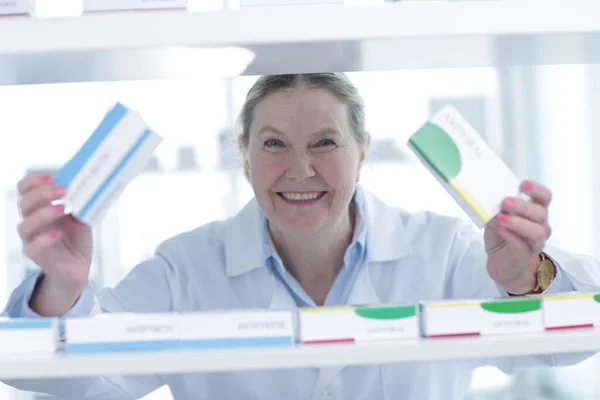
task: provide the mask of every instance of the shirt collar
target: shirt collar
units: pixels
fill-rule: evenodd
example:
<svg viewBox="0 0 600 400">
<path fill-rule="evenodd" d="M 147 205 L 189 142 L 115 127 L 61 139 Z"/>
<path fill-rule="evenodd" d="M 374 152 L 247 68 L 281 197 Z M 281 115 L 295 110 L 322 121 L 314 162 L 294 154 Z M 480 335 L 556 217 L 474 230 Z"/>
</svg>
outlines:
<svg viewBox="0 0 600 400">
<path fill-rule="evenodd" d="M 355 232 L 354 240 L 366 249 L 368 262 L 387 261 L 398 259 L 410 253 L 411 251 L 401 212 L 385 204 L 358 185 L 353 198 L 357 212 L 358 228 Z M 268 233 L 266 217 L 260 208 L 255 197 L 234 217 L 228 221 L 225 232 L 226 272 L 228 276 L 237 276 L 261 268 L 265 268 L 266 260 L 275 254 Z"/>
</svg>

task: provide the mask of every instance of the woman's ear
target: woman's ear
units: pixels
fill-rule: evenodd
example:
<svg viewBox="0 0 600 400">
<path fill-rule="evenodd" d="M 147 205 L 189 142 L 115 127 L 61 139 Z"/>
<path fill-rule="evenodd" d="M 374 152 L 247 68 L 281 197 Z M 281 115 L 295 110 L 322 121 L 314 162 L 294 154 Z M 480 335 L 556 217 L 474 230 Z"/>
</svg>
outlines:
<svg viewBox="0 0 600 400">
<path fill-rule="evenodd" d="M 249 164 L 247 160 L 245 160 L 244 163 L 244 174 L 249 183 L 250 181 L 251 183 L 250 174 L 250 169 Z"/>
<path fill-rule="evenodd" d="M 359 182 L 362 168 L 368 154 L 370 147 L 371 142 L 371 138 L 370 134 L 366 133 L 365 143 L 362 147 L 361 153 L 360 155 L 356 181 Z"/>
<path fill-rule="evenodd" d="M 248 182 L 250 182 L 250 168 L 248 160 L 246 156 L 247 148 L 242 135 L 238 135 L 238 148 L 242 157 L 244 174 Z"/>
<path fill-rule="evenodd" d="M 362 149 L 359 161 L 359 168 L 363 168 L 362 167 L 363 164 L 366 159 L 370 149 L 371 141 L 371 136 L 369 133 L 365 133 L 365 142 Z"/>
<path fill-rule="evenodd" d="M 238 138 L 238 149 L 242 155 L 244 155 L 247 149 L 245 143 L 244 145 L 244 140 L 242 135 L 239 135 Z"/>
</svg>

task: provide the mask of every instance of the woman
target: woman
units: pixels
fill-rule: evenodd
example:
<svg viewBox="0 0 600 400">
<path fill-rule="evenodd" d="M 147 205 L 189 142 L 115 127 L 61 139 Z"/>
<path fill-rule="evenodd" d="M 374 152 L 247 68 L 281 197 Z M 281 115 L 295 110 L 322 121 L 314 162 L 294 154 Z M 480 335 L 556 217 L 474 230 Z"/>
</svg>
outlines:
<svg viewBox="0 0 600 400">
<path fill-rule="evenodd" d="M 5 312 L 13 317 L 46 316 L 82 316 L 98 312 L 164 312 L 259 307 L 284 308 L 319 305 L 412 302 L 453 298 L 487 298 L 536 292 L 536 273 L 542 250 L 554 261 L 555 277 L 546 292 L 600 288 L 598 262 L 544 247 L 550 231 L 546 215 L 551 198 L 550 190 L 534 182 L 524 181 L 521 189 L 533 199 L 506 198 L 502 213 L 487 227 L 483 238 L 466 223 L 430 213 L 411 214 L 388 206 L 356 184 L 371 141 L 364 127 L 364 106 L 356 89 L 342 73 L 261 77 L 249 92 L 241 116 L 243 130 L 239 142 L 255 198 L 233 219 L 215 222 L 165 241 L 151 259 L 140 264 L 113 289 L 105 289 L 96 297 L 87 283 L 92 251 L 91 230 L 64 213 L 63 207 L 50 205 L 65 194 L 63 188 L 53 187 L 51 176 L 29 176 L 19 183 L 23 220 L 19 228 L 27 255 L 40 266 L 42 273 L 31 277 L 15 290 Z M 44 381 L 10 382 L 18 387 L 81 399 L 136 399 L 164 384 L 169 385 L 176 399 L 461 399 L 468 389 L 472 369 L 484 363 L 495 363 L 508 372 L 517 365 L 556 361 L 551 356 L 527 359 L 415 363 L 381 366 L 364 366 L 172 376 L 114 377 Z"/>
</svg>

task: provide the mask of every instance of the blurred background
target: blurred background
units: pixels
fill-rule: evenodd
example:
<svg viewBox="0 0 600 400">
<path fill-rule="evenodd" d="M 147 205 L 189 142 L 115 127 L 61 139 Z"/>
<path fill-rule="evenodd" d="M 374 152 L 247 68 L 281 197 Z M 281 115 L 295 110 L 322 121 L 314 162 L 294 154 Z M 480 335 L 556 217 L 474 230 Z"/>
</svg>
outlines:
<svg viewBox="0 0 600 400">
<path fill-rule="evenodd" d="M 92 283 L 97 288 L 114 284 L 138 263 L 149 256 L 163 239 L 211 221 L 234 215 L 254 194 L 244 178 L 236 143 L 237 130 L 236 119 L 246 93 L 257 77 L 218 78 L 206 75 L 191 79 L 0 86 L 0 230 L 0 302 L 5 303 L 11 291 L 35 265 L 23 257 L 16 227 L 19 220 L 15 184 L 25 173 L 57 170 L 76 151 L 112 105 L 118 101 L 140 112 L 148 124 L 165 139 L 142 175 L 135 179 L 95 231 L 97 245 L 92 270 Z M 367 127 L 372 136 L 372 149 L 359 183 L 390 204 L 412 211 L 427 209 L 444 214 L 467 218 L 460 209 L 407 149 L 406 140 L 430 116 L 445 104 L 453 104 L 520 177 L 537 180 L 554 190 L 550 218 L 553 229 L 552 244 L 572 252 L 600 256 L 600 210 L 600 178 L 594 173 L 600 169 L 600 135 L 592 134 L 600 129 L 600 65 L 575 64 L 569 65 L 517 66 L 413 70 L 348 73 L 367 103 Z M 596 357 L 574 367 L 526 370 L 510 377 L 491 367 L 481 368 L 474 375 L 469 400 L 522 399 L 534 400 L 600 399 L 600 358 Z M 29 400 L 44 398 L 0 386 L 0 399 Z M 171 400 L 169 391 L 164 388 L 146 397 L 152 400 Z M 219 8 L 222 2 L 211 0 L 200 6 Z"/>
</svg>

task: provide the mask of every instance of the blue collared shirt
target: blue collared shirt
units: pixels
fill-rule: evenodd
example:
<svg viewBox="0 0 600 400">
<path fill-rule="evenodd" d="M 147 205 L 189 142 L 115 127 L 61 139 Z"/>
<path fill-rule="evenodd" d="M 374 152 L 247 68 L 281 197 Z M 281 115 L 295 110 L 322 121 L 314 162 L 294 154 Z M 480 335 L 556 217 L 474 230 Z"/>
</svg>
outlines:
<svg viewBox="0 0 600 400">
<path fill-rule="evenodd" d="M 365 222 L 364 195 L 361 190 L 356 190 L 352 200 L 356 210 L 355 217 L 355 229 L 352 242 L 345 251 L 344 263 L 325 299 L 324 305 L 339 305 L 346 304 L 351 290 L 358 274 L 365 261 L 366 249 L 367 228 Z M 316 306 L 315 302 L 306 292 L 299 283 L 287 270 L 272 243 L 268 229 L 266 215 L 264 219 L 262 234 L 265 256 L 265 264 L 271 271 L 285 286 L 289 291 L 298 307 Z"/>
<path fill-rule="evenodd" d="M 162 313 L 238 309 L 296 309 L 298 304 L 311 304 L 310 300 L 290 278 L 276 278 L 264 261 L 273 253 L 265 252 L 265 217 L 255 198 L 234 218 L 209 224 L 166 241 L 157 250 L 155 256 L 138 265 L 116 287 L 103 290 L 97 295 L 89 286 L 65 317 L 79 317 L 101 312 Z M 334 400 L 391 399 L 424 400 L 464 398 L 470 383 L 472 370 L 481 365 L 495 365 L 508 372 L 525 365 L 552 365 L 573 363 L 574 355 L 560 355 L 432 362 L 415 362 L 381 365 L 344 365 L 309 368 L 183 374 L 179 375 L 110 376 L 53 380 L 41 379 L 9 381 L 11 385 L 30 391 L 50 393 L 61 398 L 76 398 L 80 400 L 130 400 L 140 398 L 164 384 L 169 386 L 175 399 L 287 399 Z M 371 194 L 359 188 L 356 192 L 364 196 L 364 207 L 357 207 L 360 222 L 355 232 L 356 236 L 345 257 L 345 265 L 325 303 L 372 304 L 394 304 L 430 300 L 498 297 L 503 294 L 486 271 L 485 264 L 487 257 L 480 232 L 461 221 L 429 213 L 411 214 L 387 205 Z M 547 293 L 574 290 L 591 291 L 600 288 L 600 263 L 592 259 L 549 248 L 548 252 L 558 264 L 559 273 Z M 3 314 L 13 317 L 39 317 L 28 305 L 38 276 L 32 275 L 14 290 Z M 352 249 L 361 249 L 362 256 L 352 256 Z M 356 197 L 354 201 L 360 205 L 363 199 Z"/>
</svg>

